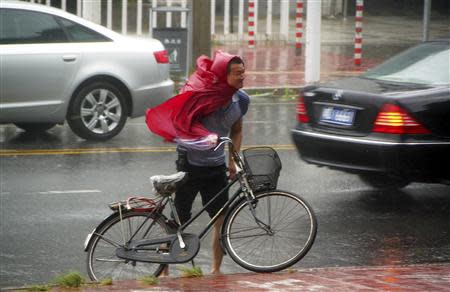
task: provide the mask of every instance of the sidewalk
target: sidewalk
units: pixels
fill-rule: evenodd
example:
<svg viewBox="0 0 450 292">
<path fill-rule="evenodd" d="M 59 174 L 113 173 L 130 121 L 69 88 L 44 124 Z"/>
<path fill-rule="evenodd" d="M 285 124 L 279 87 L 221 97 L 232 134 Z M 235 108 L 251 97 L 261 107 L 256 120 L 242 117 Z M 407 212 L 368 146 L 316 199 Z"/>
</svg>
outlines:
<svg viewBox="0 0 450 292">
<path fill-rule="evenodd" d="M 423 19 L 419 17 L 393 16 L 365 16 L 363 22 L 362 65 L 358 66 L 353 64 L 355 24 L 353 16 L 345 20 L 341 18 L 322 18 L 321 41 L 321 82 L 358 75 L 405 49 L 421 42 L 423 31 Z M 266 35 L 260 31 L 254 49 L 249 49 L 244 35 L 244 41 L 237 33 L 225 35 L 216 35 L 214 38 L 216 45 L 212 47 L 212 51 L 219 49 L 242 56 L 245 62 L 247 77 L 245 81 L 245 89 L 272 89 L 297 88 L 305 85 L 304 77 L 305 65 L 305 34 L 303 38 L 303 51 L 301 55 L 296 55 L 295 46 L 292 40 L 295 40 L 294 29 L 290 29 L 290 41 L 266 41 Z M 449 37 L 448 17 L 433 14 L 430 24 L 430 39 Z M 219 21 L 216 26 L 216 32 L 220 32 L 224 25 Z M 266 27 L 264 21 L 258 25 L 262 28 Z M 296 23 L 292 22 L 290 27 L 294 28 Z M 278 27 L 274 27 L 274 31 L 279 31 Z"/>
<path fill-rule="evenodd" d="M 247 273 L 243 274 L 232 274 L 217 276 L 206 276 L 198 278 L 162 278 L 157 285 L 150 286 L 136 281 L 114 283 L 110 286 L 88 287 L 82 288 L 77 291 L 201 291 L 212 291 L 216 292 L 235 291 L 325 291 L 426 291 L 450 291 L 450 262 L 440 264 L 434 264 L 399 266 L 357 267 L 347 267 L 304 269 L 293 272 L 283 272 L 268 274 Z M 52 291 L 73 291 L 73 289 L 52 289 Z"/>
<path fill-rule="evenodd" d="M 303 51 L 301 55 L 296 55 L 296 50 L 294 45 L 266 44 L 250 49 L 244 45 L 225 45 L 215 46 L 212 50 L 221 50 L 242 56 L 244 60 L 246 68 L 246 79 L 244 83 L 245 89 L 273 89 L 298 88 L 305 85 L 305 56 Z M 363 58 L 362 65 L 358 66 L 353 64 L 353 47 L 345 46 L 331 46 L 333 47 L 323 48 L 321 54 L 321 81 L 326 81 L 346 77 L 359 75 L 384 60 L 381 58 Z"/>
</svg>

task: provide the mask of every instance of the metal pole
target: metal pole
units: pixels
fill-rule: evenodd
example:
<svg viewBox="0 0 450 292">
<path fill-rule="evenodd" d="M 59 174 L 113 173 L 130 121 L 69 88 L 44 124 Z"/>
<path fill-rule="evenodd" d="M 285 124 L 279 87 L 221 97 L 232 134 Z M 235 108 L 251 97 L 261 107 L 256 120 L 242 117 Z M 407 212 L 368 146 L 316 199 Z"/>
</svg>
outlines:
<svg viewBox="0 0 450 292">
<path fill-rule="evenodd" d="M 273 4 L 272 0 L 268 0 L 267 3 L 267 11 L 266 15 L 267 19 L 266 24 L 266 35 L 268 36 L 272 34 L 272 20 Z"/>
<path fill-rule="evenodd" d="M 230 30 L 229 31 L 230 23 L 230 0 L 225 0 L 224 5 L 224 35 L 228 35 Z"/>
<path fill-rule="evenodd" d="M 187 80 L 189 76 L 189 74 L 191 67 L 194 67 L 193 56 L 193 7 L 191 6 L 189 11 L 187 13 L 187 55 L 185 76 L 185 80 Z"/>
<path fill-rule="evenodd" d="M 216 2 L 215 0 L 211 0 L 210 13 L 211 25 L 210 23 L 211 31 L 211 35 L 215 35 L 215 30 L 216 14 L 215 12 Z"/>
<path fill-rule="evenodd" d="M 137 26 L 136 31 L 137 29 L 137 35 L 142 35 L 142 7 L 143 3 L 142 0 L 138 0 L 137 3 Z"/>
<path fill-rule="evenodd" d="M 289 31 L 289 1 L 285 0 L 279 0 L 281 1 L 280 5 L 280 34 L 282 38 L 284 41 L 288 41 Z M 316 1 L 320 4 L 321 1 Z"/>
<path fill-rule="evenodd" d="M 127 34 L 127 23 L 128 23 L 127 19 L 127 15 L 128 1 L 124 0 L 122 0 L 122 26 L 121 30 L 122 34 Z"/>
<path fill-rule="evenodd" d="M 112 29 L 112 0 L 108 0 L 107 3 L 107 28 Z"/>
<path fill-rule="evenodd" d="M 302 46 L 303 26 L 303 0 L 296 0 L 296 27 L 295 31 L 296 37 L 295 36 L 296 50 L 296 55 L 300 55 L 301 54 Z"/>
<path fill-rule="evenodd" d="M 249 38 L 248 43 L 248 47 L 253 49 L 255 46 L 255 0 L 249 0 L 248 15 L 248 36 Z"/>
<path fill-rule="evenodd" d="M 305 79 L 306 83 L 312 83 L 320 81 L 320 68 L 321 46 L 321 2 L 314 0 L 308 0 L 307 5 L 307 11 L 306 40 L 305 65 Z"/>
<path fill-rule="evenodd" d="M 348 0 L 344 0 L 343 5 L 343 16 L 344 20 L 346 20 L 348 15 L 348 11 L 347 13 L 348 7 Z"/>
<path fill-rule="evenodd" d="M 154 16 L 153 14 L 154 13 L 153 11 L 154 7 L 152 6 L 153 7 L 149 8 L 149 37 L 152 38 L 153 36 L 153 17 L 156 16 L 156 12 Z"/>
<path fill-rule="evenodd" d="M 238 32 L 239 38 L 242 38 L 244 33 L 244 0 L 239 0 L 238 20 Z"/>
<path fill-rule="evenodd" d="M 357 0 L 356 3 L 355 29 L 354 50 L 354 64 L 358 66 L 362 65 L 361 64 L 362 58 L 362 44 L 363 40 L 362 33 L 362 26 L 363 14 L 364 4 L 363 0 Z"/>
<path fill-rule="evenodd" d="M 428 41 L 429 37 L 430 16 L 431 12 L 431 0 L 424 0 L 424 6 L 423 25 L 423 41 Z"/>
</svg>

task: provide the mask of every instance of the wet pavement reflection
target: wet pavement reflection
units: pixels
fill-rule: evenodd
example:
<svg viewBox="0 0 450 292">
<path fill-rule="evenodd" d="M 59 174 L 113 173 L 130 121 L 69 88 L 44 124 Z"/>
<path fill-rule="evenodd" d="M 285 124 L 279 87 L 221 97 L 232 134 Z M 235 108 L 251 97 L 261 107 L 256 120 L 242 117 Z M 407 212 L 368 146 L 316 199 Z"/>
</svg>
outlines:
<svg viewBox="0 0 450 292">
<path fill-rule="evenodd" d="M 27 283 L 42 283 L 63 272 L 75 270 L 85 273 L 85 255 L 83 245 L 85 237 L 109 212 L 107 203 L 133 195 L 151 195 L 151 188 L 147 177 L 157 174 L 169 174 L 174 172 L 175 151 L 173 146 L 150 134 L 142 118 L 130 120 L 122 134 L 105 143 L 86 142 L 76 137 L 67 126 L 58 126 L 43 135 L 28 135 L 9 125 L 0 127 L 0 138 L 2 142 L 1 171 L 1 193 L 2 239 L 0 243 L 1 280 L 2 286 L 20 285 Z M 414 183 L 399 191 L 382 192 L 366 186 L 357 176 L 309 165 L 300 160 L 290 138 L 290 130 L 295 124 L 295 101 L 290 97 L 267 98 L 259 97 L 253 100 L 244 124 L 244 146 L 265 144 L 274 146 L 280 154 L 283 166 L 278 187 L 300 194 L 311 204 L 317 215 L 319 225 L 317 239 L 308 255 L 296 265 L 296 268 L 406 264 L 446 262 L 450 261 L 450 237 L 448 227 L 450 220 L 450 186 Z M 202 248 L 195 261 L 206 274 L 209 270 L 211 256 L 209 236 L 202 243 Z M 225 257 L 223 268 L 224 273 L 247 272 L 232 261 L 229 257 Z M 193 231 L 198 231 L 208 219 L 205 215 L 191 227 Z M 175 265 L 171 270 L 172 275 L 180 274 L 179 269 Z M 201 202 L 197 200 L 194 208 L 200 209 Z"/>
<path fill-rule="evenodd" d="M 36 283 L 45 283 L 57 275 L 72 270 L 85 273 L 85 255 L 83 245 L 85 237 L 109 212 L 107 203 L 133 195 L 149 195 L 152 191 L 147 177 L 157 174 L 169 174 L 175 171 L 175 157 L 174 146 L 149 133 L 143 118 L 128 120 L 122 133 L 106 143 L 84 141 L 73 134 L 67 125 L 59 125 L 42 134 L 28 134 L 11 125 L 0 125 L 0 202 L 1 224 L 0 259 L 0 287 Z M 297 55 L 293 46 L 283 45 L 260 46 L 251 51 L 240 46 L 220 45 L 214 47 L 244 56 L 247 68 L 246 88 L 258 88 L 244 122 L 244 146 L 271 145 L 279 152 L 283 165 L 279 188 L 300 194 L 311 204 L 317 215 L 319 225 L 316 242 L 309 253 L 296 267 L 372 266 L 423 263 L 450 262 L 450 236 L 448 226 L 450 219 L 450 186 L 414 183 L 399 191 L 379 191 L 366 186 L 357 176 L 309 165 L 300 160 L 291 140 L 290 131 L 295 124 L 296 91 L 289 89 L 304 86 L 304 55 Z M 373 35 L 372 40 L 363 46 L 363 63 L 361 67 L 353 66 L 353 45 L 347 42 L 323 44 L 322 49 L 322 81 L 359 74 L 414 43 L 409 39 L 389 44 L 376 41 L 380 37 Z M 209 271 L 211 251 L 208 234 L 195 261 L 205 272 Z M 225 257 L 223 267 L 225 273 L 247 272 L 232 261 L 229 257 Z M 286 90 L 276 97 L 265 94 L 263 88 L 281 88 Z M 192 231 L 199 230 L 208 219 L 206 215 L 192 226 Z M 170 272 L 175 275 L 180 271 L 174 266 Z M 196 201 L 195 208 L 200 208 L 200 201 Z"/>
</svg>

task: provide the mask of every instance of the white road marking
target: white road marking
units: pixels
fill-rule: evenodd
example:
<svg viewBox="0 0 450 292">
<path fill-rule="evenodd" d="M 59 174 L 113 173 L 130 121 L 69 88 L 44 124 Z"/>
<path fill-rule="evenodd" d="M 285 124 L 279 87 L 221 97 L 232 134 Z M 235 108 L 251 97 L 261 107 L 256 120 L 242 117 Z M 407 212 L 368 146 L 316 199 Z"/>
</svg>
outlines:
<svg viewBox="0 0 450 292">
<path fill-rule="evenodd" d="M 58 191 L 52 191 L 38 192 L 36 193 L 41 195 L 52 194 L 71 194 L 88 193 L 101 193 L 101 191 L 99 190 L 60 190 L 62 191 L 56 190 Z"/>
</svg>

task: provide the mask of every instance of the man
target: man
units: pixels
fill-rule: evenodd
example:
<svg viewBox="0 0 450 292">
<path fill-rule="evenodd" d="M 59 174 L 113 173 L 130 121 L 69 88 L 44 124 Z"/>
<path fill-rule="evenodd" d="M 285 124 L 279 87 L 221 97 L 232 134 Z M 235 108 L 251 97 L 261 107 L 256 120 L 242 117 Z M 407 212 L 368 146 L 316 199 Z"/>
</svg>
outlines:
<svg viewBox="0 0 450 292">
<path fill-rule="evenodd" d="M 176 194 L 175 201 L 175 205 L 181 222 L 183 223 L 190 219 L 192 206 L 194 199 L 199 191 L 204 205 L 228 184 L 228 180 L 226 173 L 225 154 L 223 144 L 216 152 L 212 149 L 206 150 L 193 149 L 181 142 L 178 146 L 179 158 L 177 162 L 177 170 L 188 172 L 188 180 Z M 242 118 L 247 111 L 249 102 L 249 98 L 243 91 L 239 91 L 230 97 L 228 103 L 202 119 L 201 122 L 205 128 L 219 136 L 229 136 L 232 140 L 236 150 L 240 149 L 242 138 Z M 245 70 L 243 62 L 240 58 L 234 58 L 227 64 L 226 71 L 227 75 L 226 82 L 234 88 L 239 89 L 243 87 L 243 83 L 245 76 Z M 212 237 L 212 245 L 213 257 L 211 271 L 212 274 L 219 274 L 223 256 L 220 244 L 220 232 L 224 217 L 222 214 L 217 220 L 214 226 Z M 206 210 L 211 218 L 221 209 L 228 199 L 228 194 L 226 193 L 216 199 Z M 230 156 L 228 166 L 229 175 L 232 180 L 236 176 L 236 168 Z"/>
<path fill-rule="evenodd" d="M 212 150 L 217 142 L 217 137 L 229 136 L 232 140 L 236 150 L 240 150 L 242 138 L 242 119 L 247 111 L 249 103 L 249 97 L 241 90 L 245 76 L 245 69 L 243 61 L 240 57 L 217 51 L 212 61 L 203 55 L 197 61 L 197 70 L 189 79 L 183 88 L 182 93 L 161 105 L 147 112 L 147 124 L 152 131 L 170 141 L 176 141 L 178 154 L 177 170 L 188 172 L 188 181 L 176 192 L 175 205 L 182 224 L 191 218 L 192 205 L 196 196 L 200 192 L 204 205 L 227 185 L 228 181 L 224 145 L 216 151 Z M 220 231 L 224 219 L 222 214 L 217 220 L 214 226 L 212 241 L 213 258 L 211 270 L 211 274 L 219 274 L 223 256 L 220 244 Z M 224 193 L 208 206 L 207 211 L 211 219 L 222 208 L 228 198 L 228 193 Z M 232 180 L 236 174 L 236 168 L 230 157 L 228 165 L 229 176 Z M 201 140 L 205 141 L 206 136 L 206 141 L 213 142 L 205 147 L 192 147 L 192 141 Z"/>
</svg>

